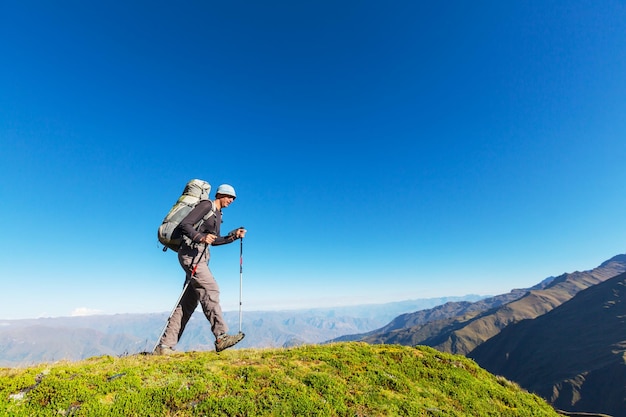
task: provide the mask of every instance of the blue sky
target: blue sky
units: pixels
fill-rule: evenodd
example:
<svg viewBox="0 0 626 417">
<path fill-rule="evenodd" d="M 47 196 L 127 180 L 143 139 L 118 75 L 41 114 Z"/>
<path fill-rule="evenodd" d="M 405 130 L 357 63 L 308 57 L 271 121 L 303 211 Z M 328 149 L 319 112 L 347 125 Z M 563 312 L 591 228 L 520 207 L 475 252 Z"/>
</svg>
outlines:
<svg viewBox="0 0 626 417">
<path fill-rule="evenodd" d="M 497 294 L 534 284 L 551 275 L 590 269 L 625 250 L 626 68 L 626 4 L 622 1 L 438 1 L 170 2 L 6 1 L 0 3 L 0 215 L 3 233 L 0 242 L 0 318 L 11 319 L 99 312 L 105 314 L 171 311 L 184 277 L 173 252 L 161 253 L 155 230 L 190 178 L 233 184 L 240 197 L 224 211 L 225 231 L 244 225 L 249 231 L 243 246 L 243 309 L 253 310 L 342 305 L 468 294 Z M 239 295 L 239 244 L 212 248 L 211 267 L 220 284 L 224 309 L 237 310 Z"/>
</svg>

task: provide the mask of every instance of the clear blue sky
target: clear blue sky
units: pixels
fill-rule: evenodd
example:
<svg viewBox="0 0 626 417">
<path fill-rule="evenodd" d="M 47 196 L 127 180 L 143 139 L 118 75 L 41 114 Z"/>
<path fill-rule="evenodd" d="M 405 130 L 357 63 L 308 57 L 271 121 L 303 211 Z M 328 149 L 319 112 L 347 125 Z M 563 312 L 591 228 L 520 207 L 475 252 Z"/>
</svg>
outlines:
<svg viewBox="0 0 626 417">
<path fill-rule="evenodd" d="M 190 178 L 233 184 L 240 198 L 224 211 L 225 231 L 244 225 L 249 231 L 244 243 L 243 309 L 277 309 L 366 303 L 467 294 L 497 294 L 534 284 L 551 275 L 594 268 L 609 257 L 626 252 L 626 3 L 622 1 L 364 1 L 110 1 L 106 2 L 6 0 L 0 3 L 0 280 L 0 319 L 67 315 L 83 312 L 126 313 L 171 311 L 184 277 L 173 252 L 161 253 L 155 230 Z M 239 244 L 213 248 L 211 266 L 221 286 L 224 309 L 237 310 L 239 295 Z"/>
</svg>

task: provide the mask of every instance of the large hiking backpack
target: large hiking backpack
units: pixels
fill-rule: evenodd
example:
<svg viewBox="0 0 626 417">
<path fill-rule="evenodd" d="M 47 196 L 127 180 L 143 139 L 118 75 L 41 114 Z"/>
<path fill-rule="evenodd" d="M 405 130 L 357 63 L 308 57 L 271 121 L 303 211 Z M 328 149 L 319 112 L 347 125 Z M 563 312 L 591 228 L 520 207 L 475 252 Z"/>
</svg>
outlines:
<svg viewBox="0 0 626 417">
<path fill-rule="evenodd" d="M 194 179 L 187 183 L 182 194 L 165 217 L 158 229 L 158 239 L 164 246 L 163 251 L 167 251 L 168 248 L 178 253 L 182 241 L 182 234 L 176 229 L 180 223 L 200 201 L 209 199 L 209 194 L 212 186 L 204 180 Z"/>
</svg>

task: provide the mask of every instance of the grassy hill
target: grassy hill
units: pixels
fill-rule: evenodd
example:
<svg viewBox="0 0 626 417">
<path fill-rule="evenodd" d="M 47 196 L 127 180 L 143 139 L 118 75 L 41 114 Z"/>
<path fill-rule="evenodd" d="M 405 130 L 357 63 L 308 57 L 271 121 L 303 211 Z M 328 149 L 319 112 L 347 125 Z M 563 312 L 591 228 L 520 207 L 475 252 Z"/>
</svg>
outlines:
<svg viewBox="0 0 626 417">
<path fill-rule="evenodd" d="M 545 401 L 503 378 L 490 374 L 465 357 L 442 353 L 428 347 L 410 347 L 395 345 L 369 345 L 362 343 L 338 343 L 323 346 L 313 345 L 284 349 L 244 349 L 221 352 L 194 352 L 168 357 L 141 355 L 118 358 L 109 356 L 98 357 L 75 363 L 62 362 L 23 369 L 0 369 L 0 415 L 23 416 L 344 416 L 559 416 Z"/>
</svg>

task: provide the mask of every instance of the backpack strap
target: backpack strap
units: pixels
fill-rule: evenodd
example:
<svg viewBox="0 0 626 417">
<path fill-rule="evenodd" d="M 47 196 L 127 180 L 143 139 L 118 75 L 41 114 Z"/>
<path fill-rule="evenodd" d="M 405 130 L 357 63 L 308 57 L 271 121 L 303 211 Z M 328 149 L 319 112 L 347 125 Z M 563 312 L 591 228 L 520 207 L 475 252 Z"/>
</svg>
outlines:
<svg viewBox="0 0 626 417">
<path fill-rule="evenodd" d="M 209 200 L 209 201 L 211 205 L 211 209 L 203 216 L 201 220 L 200 220 L 195 224 L 194 225 L 194 229 L 197 231 L 203 224 L 208 219 L 215 214 L 214 206 L 213 202 Z M 191 239 L 187 238 L 188 243 L 190 246 L 199 244 L 199 243 L 191 241 Z"/>
<path fill-rule="evenodd" d="M 214 205 L 215 204 L 211 201 L 209 201 L 211 205 L 211 209 L 205 214 L 201 220 L 194 225 L 194 229 L 198 230 L 203 224 L 208 219 L 215 214 Z"/>
</svg>

